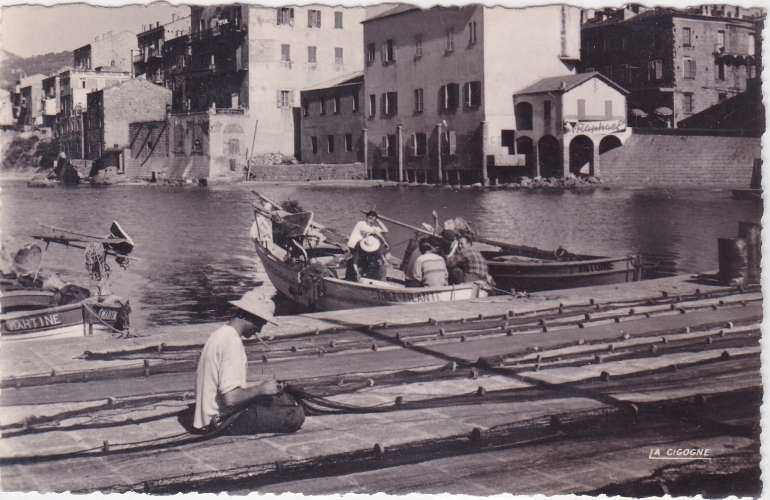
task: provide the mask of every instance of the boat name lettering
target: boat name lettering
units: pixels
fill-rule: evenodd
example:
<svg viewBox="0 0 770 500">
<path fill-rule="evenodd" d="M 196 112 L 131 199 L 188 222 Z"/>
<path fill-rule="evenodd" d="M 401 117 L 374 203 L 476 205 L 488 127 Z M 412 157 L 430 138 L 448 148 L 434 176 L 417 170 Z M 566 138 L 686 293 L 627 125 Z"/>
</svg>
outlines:
<svg viewBox="0 0 770 500">
<path fill-rule="evenodd" d="M 117 318 L 117 311 L 112 309 L 100 309 L 98 312 L 98 316 L 101 320 L 110 321 L 115 321 Z"/>
<path fill-rule="evenodd" d="M 405 298 L 401 293 L 377 290 L 377 300 L 382 302 L 413 303 L 421 303 L 434 302 L 432 294 L 426 294 L 416 295 L 407 300 Z"/>
<path fill-rule="evenodd" d="M 613 270 L 613 265 L 609 262 L 602 262 L 598 263 L 584 264 L 578 266 L 578 272 L 591 272 Z"/>
<path fill-rule="evenodd" d="M 59 325 L 63 323 L 59 314 L 47 314 L 43 315 L 11 320 L 7 320 L 5 323 L 6 328 L 10 331 L 32 330 L 33 329 Z"/>
</svg>

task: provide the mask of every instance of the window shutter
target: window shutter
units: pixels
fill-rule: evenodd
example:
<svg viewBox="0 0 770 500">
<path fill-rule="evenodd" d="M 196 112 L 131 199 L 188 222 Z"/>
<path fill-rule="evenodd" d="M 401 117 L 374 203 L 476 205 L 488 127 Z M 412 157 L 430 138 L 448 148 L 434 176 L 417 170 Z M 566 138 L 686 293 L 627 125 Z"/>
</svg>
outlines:
<svg viewBox="0 0 770 500">
<path fill-rule="evenodd" d="M 416 156 L 418 155 L 418 145 L 417 134 L 415 133 L 413 134 L 412 134 L 410 138 L 411 142 L 411 148 L 413 152 L 413 155 Z"/>
<path fill-rule="evenodd" d="M 381 60 L 383 63 L 387 61 L 387 43 L 385 43 L 381 45 Z"/>
<path fill-rule="evenodd" d="M 289 98 L 288 107 L 293 107 L 294 99 L 294 90 L 290 90 L 289 93 Z"/>
<path fill-rule="evenodd" d="M 439 109 L 442 110 L 446 110 L 447 108 L 447 89 L 445 85 L 442 85 L 439 90 Z"/>
<path fill-rule="evenodd" d="M 276 92 L 276 104 L 277 108 L 281 108 L 281 92 L 282 91 L 278 90 Z"/>
<path fill-rule="evenodd" d="M 472 103 L 476 106 L 480 106 L 481 102 L 481 82 L 477 81 L 473 81 L 471 85 L 472 95 Z"/>
<path fill-rule="evenodd" d="M 289 11 L 289 23 L 292 27 L 294 24 L 294 8 L 290 8 Z"/>
<path fill-rule="evenodd" d="M 449 132 L 448 130 L 448 140 L 449 144 L 448 153 L 453 156 L 456 152 L 457 142 L 456 136 L 456 132 L 454 130 L 450 130 Z"/>
<path fill-rule="evenodd" d="M 387 116 L 387 96 L 385 93 L 381 94 L 380 104 L 381 108 L 380 112 L 381 116 Z"/>
</svg>

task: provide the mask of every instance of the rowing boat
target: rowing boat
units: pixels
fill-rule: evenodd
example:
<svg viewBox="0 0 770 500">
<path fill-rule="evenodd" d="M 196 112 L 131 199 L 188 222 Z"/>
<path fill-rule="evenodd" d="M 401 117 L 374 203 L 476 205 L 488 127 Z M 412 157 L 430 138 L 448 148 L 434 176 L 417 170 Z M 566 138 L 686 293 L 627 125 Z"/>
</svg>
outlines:
<svg viewBox="0 0 770 500">
<path fill-rule="evenodd" d="M 96 331 L 124 331 L 128 326 L 129 301 L 120 297 L 102 291 L 109 275 L 109 268 L 104 261 L 107 255 L 111 256 L 122 266 L 126 266 L 134 247 L 134 242 L 116 221 L 112 222 L 108 236 L 102 237 L 49 226 L 43 226 L 44 231 L 31 237 L 46 242 L 46 247 L 53 243 L 86 250 L 86 264 L 93 277 L 98 278 L 98 293 L 94 295 L 87 289 L 72 285 L 56 286 L 46 285 L 39 273 L 42 260 L 42 251 L 37 245 L 27 246 L 18 253 L 11 273 L 0 280 L 0 341 L 18 341 L 64 337 L 90 336 Z"/>
<path fill-rule="evenodd" d="M 69 304 L 57 305 L 54 292 L 45 290 L 5 290 L 0 298 L 0 342 L 38 339 L 89 336 L 95 331 L 107 331 L 114 327 L 123 313 L 125 305 L 118 296 L 110 296 L 95 298 L 89 298 Z"/>
<path fill-rule="evenodd" d="M 307 233 L 307 228 L 320 227 L 313 222 L 312 211 L 301 214 L 295 214 L 294 220 L 303 218 L 296 215 L 304 216 L 304 227 L 299 236 L 293 238 L 291 243 L 298 252 L 290 252 L 273 240 L 272 235 L 266 239 L 262 237 L 254 238 L 256 252 L 270 281 L 279 293 L 308 310 L 321 311 L 392 305 L 468 300 L 487 296 L 487 290 L 483 283 L 476 283 L 431 287 L 406 287 L 403 276 L 391 269 L 385 280 L 362 278 L 357 281 L 350 281 L 339 277 L 344 275 L 346 250 L 340 245 L 325 243 L 301 237 Z M 255 206 L 255 217 L 260 214 L 260 209 Z M 287 215 L 278 211 L 272 214 L 282 216 Z"/>
<path fill-rule="evenodd" d="M 488 266 L 489 273 L 494 280 L 497 288 L 507 291 L 511 290 L 531 292 L 592 286 L 638 281 L 642 278 L 641 255 L 631 255 L 611 257 L 576 254 L 572 254 L 561 249 L 551 251 L 478 237 L 476 241 L 490 248 L 481 252 Z M 382 220 L 393 223 L 431 237 L 439 237 L 434 232 L 381 215 Z"/>
</svg>

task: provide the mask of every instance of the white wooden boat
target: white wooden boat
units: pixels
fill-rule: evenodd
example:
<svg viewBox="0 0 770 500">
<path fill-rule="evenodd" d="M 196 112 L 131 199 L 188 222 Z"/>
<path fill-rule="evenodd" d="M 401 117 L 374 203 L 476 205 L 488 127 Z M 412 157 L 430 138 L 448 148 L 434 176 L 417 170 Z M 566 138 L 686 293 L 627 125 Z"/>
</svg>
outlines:
<svg viewBox="0 0 770 500">
<path fill-rule="evenodd" d="M 483 283 L 471 283 L 434 287 L 406 287 L 403 277 L 394 271 L 384 281 L 362 278 L 358 282 L 339 278 L 344 275 L 344 249 L 338 246 L 326 244 L 302 244 L 301 258 L 296 258 L 272 240 L 255 240 L 256 252 L 272 284 L 280 293 L 308 310 L 334 310 L 391 305 L 467 300 L 488 296 L 488 291 Z M 308 213 L 307 227 L 324 227 L 312 222 L 312 213 Z"/>
<path fill-rule="evenodd" d="M 88 336 L 101 331 L 110 331 L 116 324 L 124 304 L 118 296 L 111 296 L 96 298 L 91 297 L 81 301 L 63 305 L 55 305 L 53 292 L 48 291 L 23 289 L 0 292 L 0 342 L 35 340 L 51 338 Z"/>
</svg>

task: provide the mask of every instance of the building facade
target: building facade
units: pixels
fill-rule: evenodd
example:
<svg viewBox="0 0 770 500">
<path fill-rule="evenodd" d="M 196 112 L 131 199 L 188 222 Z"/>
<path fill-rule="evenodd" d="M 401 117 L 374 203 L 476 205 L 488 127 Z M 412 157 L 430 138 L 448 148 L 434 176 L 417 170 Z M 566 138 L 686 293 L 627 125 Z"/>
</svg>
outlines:
<svg viewBox="0 0 770 500">
<path fill-rule="evenodd" d="M 165 120 L 167 111 L 171 104 L 171 91 L 143 79 L 131 79 L 121 83 L 88 93 L 87 98 L 88 104 L 84 122 L 85 128 L 85 157 L 89 160 L 101 160 L 105 166 L 110 165 L 119 167 L 119 172 L 124 170 L 123 151 L 130 148 L 131 138 L 129 132 L 129 122 Z"/>
<path fill-rule="evenodd" d="M 42 83 L 46 76 L 41 74 L 33 74 L 20 79 L 16 85 L 13 99 L 14 103 L 14 116 L 18 126 L 27 127 L 42 125 L 42 118 L 43 112 L 41 100 L 42 94 Z"/>
<path fill-rule="evenodd" d="M 345 76 L 334 82 L 330 82 L 318 88 L 303 90 L 301 94 L 301 153 L 298 159 L 305 163 L 344 163 L 363 162 L 365 157 L 364 114 L 363 73 Z"/>
<path fill-rule="evenodd" d="M 664 8 L 647 10 L 631 16 L 624 12 L 603 11 L 582 26 L 582 72 L 598 71 L 629 90 L 628 105 L 633 114 L 633 126 L 672 126 L 694 114 L 746 91 L 748 81 L 757 77 L 757 50 L 756 10 L 733 8 L 729 11 L 705 8 L 691 12 Z"/>
<path fill-rule="evenodd" d="M 516 127 L 515 152 L 524 157 L 528 176 L 561 177 L 567 174 L 591 176 L 600 176 L 600 159 L 601 155 L 622 145 L 630 134 L 627 124 L 626 97 L 627 91 L 598 72 L 545 78 L 519 91 L 514 97 Z"/>
<path fill-rule="evenodd" d="M 458 8 L 440 7 L 424 10 L 406 6 L 400 6 L 364 22 L 365 71 L 364 76 L 367 141 L 367 160 L 373 176 L 410 181 L 468 183 L 506 177 L 514 169 L 524 167 L 524 158 L 515 154 L 515 127 L 513 94 L 543 76 L 573 74 L 578 63 L 580 43 L 580 9 L 559 5 L 514 9 L 471 5 Z"/>
<path fill-rule="evenodd" d="M 133 64 L 132 55 L 136 42 L 136 34 L 128 31 L 122 31 L 117 33 L 109 32 L 96 36 L 92 43 L 79 47 L 73 51 L 74 70 L 95 70 L 99 68 L 110 68 L 114 71 L 130 72 Z"/>
<path fill-rule="evenodd" d="M 300 90 L 359 70 L 363 65 L 361 43 L 365 8 L 336 8 L 321 6 L 268 8 L 249 5 L 224 5 L 205 7 L 191 7 L 191 33 L 163 42 L 163 68 L 166 84 L 173 92 L 172 121 L 169 138 L 173 155 L 199 154 L 199 147 L 175 148 L 175 133 L 186 133 L 189 138 L 201 127 L 200 120 L 209 120 L 209 130 L 230 131 L 220 138 L 227 146 L 209 148 L 202 144 L 211 175 L 228 174 L 236 163 L 237 172 L 244 166 L 247 157 L 276 152 L 288 157 L 297 155 L 301 148 L 299 125 Z M 198 138 L 201 142 L 214 140 L 215 135 Z M 189 163 L 190 157 L 178 160 L 180 164 Z"/>
<path fill-rule="evenodd" d="M 59 140 L 61 148 L 70 159 L 84 159 L 85 141 L 84 127 L 85 115 L 88 110 L 87 94 L 130 80 L 130 73 L 126 72 L 97 70 L 73 70 L 62 71 L 59 75 L 59 109 L 54 128 L 54 133 Z"/>
<path fill-rule="evenodd" d="M 155 25 L 143 26 L 142 31 L 136 36 L 138 49 L 134 52 L 133 61 L 134 76 L 143 77 L 152 82 L 161 85 L 165 85 L 163 57 L 163 47 L 166 40 L 179 38 L 190 34 L 190 16 L 178 17 L 172 13 L 172 20 L 164 25 L 157 21 Z"/>
</svg>

